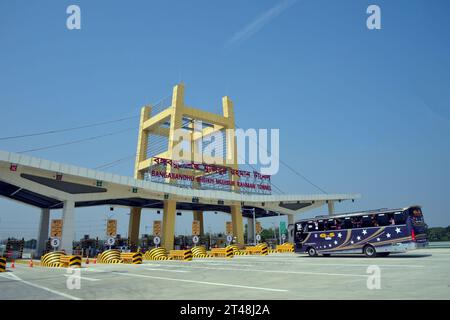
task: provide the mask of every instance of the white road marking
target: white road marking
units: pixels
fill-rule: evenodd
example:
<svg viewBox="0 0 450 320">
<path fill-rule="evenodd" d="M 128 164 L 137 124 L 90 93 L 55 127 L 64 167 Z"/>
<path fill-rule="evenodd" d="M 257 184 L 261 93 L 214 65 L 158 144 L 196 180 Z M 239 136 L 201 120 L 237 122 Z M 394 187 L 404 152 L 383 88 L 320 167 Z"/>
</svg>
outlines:
<svg viewBox="0 0 450 320">
<path fill-rule="evenodd" d="M 268 291 L 282 292 L 286 292 L 289 290 L 282 289 L 278 289 L 259 287 L 249 286 L 230 284 L 224 283 L 210 282 L 193 280 L 183 279 L 170 278 L 153 276 L 137 274 L 127 273 L 119 273 L 122 275 L 126 276 L 139 277 L 171 281 L 192 283 L 209 285 L 218 286 L 231 287 L 249 289 Z"/>
<path fill-rule="evenodd" d="M 299 271 L 275 270 L 249 269 L 228 268 L 212 267 L 193 266 L 171 265 L 161 265 L 159 266 L 172 267 L 198 269 L 219 270 L 224 271 L 255 272 L 270 273 L 293 274 L 319 275 L 337 276 L 344 277 L 367 277 L 367 274 L 359 274 L 337 273 L 315 272 Z"/>
<path fill-rule="evenodd" d="M 52 293 L 73 300 L 81 300 L 83 299 L 70 295 L 42 286 L 38 285 L 22 279 L 18 277 L 18 276 L 11 273 L 7 273 L 5 274 L 0 274 L 0 276 L 26 284 L 30 286 L 38 288 Z"/>
<path fill-rule="evenodd" d="M 183 273 L 188 273 L 191 271 L 183 270 L 173 270 L 158 268 L 145 268 L 145 270 L 156 271 L 174 272 Z"/>
<path fill-rule="evenodd" d="M 64 276 L 68 277 L 70 276 L 82 279 L 82 280 L 93 281 L 101 281 L 101 279 L 92 278 L 80 276 L 78 277 L 74 275 L 72 275 L 64 274 Z"/>
</svg>

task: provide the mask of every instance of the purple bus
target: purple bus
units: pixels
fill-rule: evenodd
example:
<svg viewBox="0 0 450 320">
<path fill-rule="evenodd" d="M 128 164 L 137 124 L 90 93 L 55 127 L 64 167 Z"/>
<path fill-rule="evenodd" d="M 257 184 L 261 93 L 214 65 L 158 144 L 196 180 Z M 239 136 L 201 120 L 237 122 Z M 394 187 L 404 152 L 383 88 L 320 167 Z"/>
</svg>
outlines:
<svg viewBox="0 0 450 320">
<path fill-rule="evenodd" d="M 302 220 L 295 223 L 295 252 L 303 252 L 312 257 L 319 255 L 328 256 L 332 254 L 351 254 L 360 253 L 368 257 L 387 256 L 391 253 L 404 252 L 415 249 L 427 247 L 427 226 L 424 221 L 421 206 L 411 206 L 400 209 L 383 209 L 360 212 L 317 217 L 312 219 Z"/>
</svg>

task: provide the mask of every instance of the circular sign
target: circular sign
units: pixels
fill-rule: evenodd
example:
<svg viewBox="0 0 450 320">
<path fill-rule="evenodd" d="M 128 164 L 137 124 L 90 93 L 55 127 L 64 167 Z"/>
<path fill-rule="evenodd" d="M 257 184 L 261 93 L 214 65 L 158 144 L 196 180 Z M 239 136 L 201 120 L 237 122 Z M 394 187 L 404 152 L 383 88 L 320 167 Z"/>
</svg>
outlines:
<svg viewBox="0 0 450 320">
<path fill-rule="evenodd" d="M 153 243 L 156 245 L 159 245 L 161 241 L 161 239 L 157 236 L 156 235 L 153 239 Z"/>
<path fill-rule="evenodd" d="M 233 239 L 233 236 L 231 235 L 227 235 L 226 239 L 228 243 L 231 243 Z"/>
<path fill-rule="evenodd" d="M 114 245 L 115 241 L 116 240 L 112 237 L 109 237 L 106 242 L 109 246 L 110 246 Z"/>
<path fill-rule="evenodd" d="M 199 237 L 196 235 L 195 234 L 192 238 L 193 243 L 196 244 L 199 242 Z"/>
<path fill-rule="evenodd" d="M 52 238 L 50 242 L 51 246 L 54 248 L 55 248 L 59 247 L 60 243 L 60 240 L 57 238 Z"/>
<path fill-rule="evenodd" d="M 286 235 L 284 234 L 282 234 L 281 237 L 284 241 L 286 239 Z"/>
<path fill-rule="evenodd" d="M 261 237 L 258 233 L 256 236 L 256 240 L 259 241 L 261 240 Z"/>
</svg>

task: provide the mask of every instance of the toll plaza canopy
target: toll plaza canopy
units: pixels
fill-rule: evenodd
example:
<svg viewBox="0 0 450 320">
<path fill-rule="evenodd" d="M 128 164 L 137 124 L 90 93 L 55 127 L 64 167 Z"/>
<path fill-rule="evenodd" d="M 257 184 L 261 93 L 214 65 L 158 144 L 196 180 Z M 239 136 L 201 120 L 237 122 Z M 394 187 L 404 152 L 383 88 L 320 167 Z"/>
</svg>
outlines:
<svg viewBox="0 0 450 320">
<path fill-rule="evenodd" d="M 293 223 L 294 214 L 321 206 L 328 203 L 329 210 L 335 201 L 351 200 L 360 198 L 359 194 L 282 195 L 241 194 L 227 191 L 190 189 L 152 181 L 138 180 L 133 178 L 55 162 L 26 155 L 0 151 L 0 195 L 47 211 L 54 209 L 63 209 L 63 220 L 67 220 L 63 226 L 62 245 L 69 247 L 73 239 L 64 237 L 64 232 L 72 233 L 74 226 L 73 216 L 75 207 L 83 207 L 105 205 L 121 206 L 135 208 L 163 209 L 165 215 L 167 210 L 219 211 L 233 214 L 233 208 L 240 208 L 238 215 L 242 223 L 242 217 L 253 218 L 253 210 L 244 209 L 255 209 L 255 218 L 283 214 L 288 215 L 289 221 Z M 68 247 L 65 251 L 72 251 Z"/>
</svg>

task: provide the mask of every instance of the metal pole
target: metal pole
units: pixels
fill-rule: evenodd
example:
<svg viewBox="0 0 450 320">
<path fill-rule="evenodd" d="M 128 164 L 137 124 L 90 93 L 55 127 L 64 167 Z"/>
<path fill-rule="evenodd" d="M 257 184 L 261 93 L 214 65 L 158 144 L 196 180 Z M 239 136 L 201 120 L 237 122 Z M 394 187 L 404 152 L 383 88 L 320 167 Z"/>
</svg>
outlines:
<svg viewBox="0 0 450 320">
<path fill-rule="evenodd" d="M 278 218 L 279 224 L 279 243 L 281 246 L 281 240 L 282 242 L 281 235 L 281 227 L 280 229 L 281 223 L 281 215 L 279 211 L 278 214 L 279 220 Z"/>
<path fill-rule="evenodd" d="M 254 207 L 253 210 L 253 244 L 256 245 L 256 224 L 255 211 L 256 211 Z"/>
</svg>

